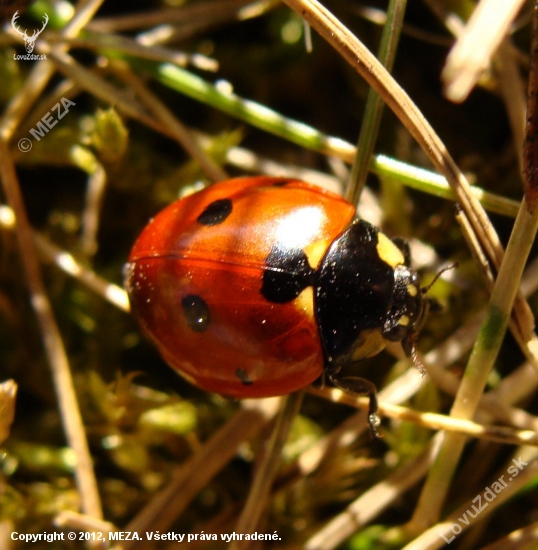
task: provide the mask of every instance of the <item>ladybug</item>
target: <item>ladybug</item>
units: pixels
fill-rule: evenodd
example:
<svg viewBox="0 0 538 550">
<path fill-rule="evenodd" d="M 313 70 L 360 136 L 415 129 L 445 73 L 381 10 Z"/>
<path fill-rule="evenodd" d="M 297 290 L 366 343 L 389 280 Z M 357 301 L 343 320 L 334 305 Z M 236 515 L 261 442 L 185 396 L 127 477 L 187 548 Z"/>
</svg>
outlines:
<svg viewBox="0 0 538 550">
<path fill-rule="evenodd" d="M 171 204 L 150 221 L 133 246 L 125 271 L 125 281 L 133 312 L 144 332 L 154 341 L 165 361 L 196 387 L 234 398 L 266 397 L 287 394 L 307 386 L 323 375 L 344 390 L 370 395 L 370 425 L 374 433 L 378 418 L 375 385 L 361 378 L 337 376 L 342 367 L 379 353 L 388 342 L 401 342 L 407 355 L 415 355 L 415 340 L 429 306 L 416 273 L 410 269 L 408 248 L 401 240 L 389 238 L 375 226 L 355 216 L 355 208 L 339 196 L 300 180 L 271 177 L 244 177 L 221 182 Z"/>
</svg>

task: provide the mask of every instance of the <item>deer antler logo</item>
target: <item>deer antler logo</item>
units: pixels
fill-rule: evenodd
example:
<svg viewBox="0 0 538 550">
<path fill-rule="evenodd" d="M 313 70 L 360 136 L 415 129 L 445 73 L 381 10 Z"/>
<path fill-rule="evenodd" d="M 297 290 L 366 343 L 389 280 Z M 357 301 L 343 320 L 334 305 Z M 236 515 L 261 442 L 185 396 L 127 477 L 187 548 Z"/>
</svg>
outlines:
<svg viewBox="0 0 538 550">
<path fill-rule="evenodd" d="M 28 54 L 32 54 L 35 44 L 38 37 L 45 28 L 48 22 L 49 18 L 47 14 L 44 15 L 44 20 L 42 28 L 38 31 L 34 29 L 32 36 L 28 36 L 26 32 L 21 31 L 19 27 L 15 24 L 19 16 L 17 10 L 13 16 L 11 23 L 16 32 L 21 35 L 25 43 L 25 48 Z"/>
</svg>

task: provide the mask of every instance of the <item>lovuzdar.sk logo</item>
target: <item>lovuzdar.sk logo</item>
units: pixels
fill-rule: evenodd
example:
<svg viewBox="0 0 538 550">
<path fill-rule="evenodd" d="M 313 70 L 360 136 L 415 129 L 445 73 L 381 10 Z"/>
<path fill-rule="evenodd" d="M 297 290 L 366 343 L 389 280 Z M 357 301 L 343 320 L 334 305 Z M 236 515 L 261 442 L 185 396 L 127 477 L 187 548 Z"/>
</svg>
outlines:
<svg viewBox="0 0 538 550">
<path fill-rule="evenodd" d="M 45 12 L 43 19 L 43 24 L 40 30 L 34 30 L 30 37 L 25 29 L 23 32 L 18 25 L 16 20 L 20 17 L 18 9 L 13 16 L 11 23 L 14 30 L 23 38 L 27 55 L 15 55 L 14 60 L 42 60 L 46 59 L 46 55 L 37 55 L 33 54 L 36 41 L 47 25 L 49 18 Z"/>
</svg>

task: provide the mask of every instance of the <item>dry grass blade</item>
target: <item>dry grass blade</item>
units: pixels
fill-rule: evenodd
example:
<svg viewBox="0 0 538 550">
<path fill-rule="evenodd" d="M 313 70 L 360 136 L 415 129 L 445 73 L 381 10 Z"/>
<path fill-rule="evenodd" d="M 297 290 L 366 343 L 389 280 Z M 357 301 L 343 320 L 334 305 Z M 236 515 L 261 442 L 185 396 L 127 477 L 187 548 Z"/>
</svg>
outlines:
<svg viewBox="0 0 538 550">
<path fill-rule="evenodd" d="M 55 245 L 47 238 L 33 231 L 33 236 L 37 250 L 46 260 L 55 264 L 68 275 L 79 281 L 105 300 L 123 311 L 128 312 L 130 308 L 127 295 L 124 289 L 104 279 L 83 265 L 71 254 Z M 12 209 L 8 207 L 3 207 L 3 216 L 0 212 L 0 226 L 5 229 L 14 230 L 15 226 L 15 216 Z"/>
<path fill-rule="evenodd" d="M 197 140 L 175 118 L 168 109 L 151 94 L 144 87 L 133 75 L 129 75 L 128 71 L 120 71 L 120 75 L 129 80 L 129 84 L 135 88 L 150 108 L 156 112 L 157 120 L 148 115 L 146 111 L 134 101 L 126 91 L 118 90 L 96 75 L 81 66 L 69 54 L 50 52 L 50 56 L 55 62 L 60 70 L 75 81 L 79 86 L 88 90 L 97 96 L 114 105 L 124 113 L 131 117 L 141 121 L 148 126 L 177 140 L 193 157 L 197 159 L 204 168 L 209 176 L 214 180 L 224 179 L 225 174 L 203 151 L 197 144 Z"/>
<path fill-rule="evenodd" d="M 280 465 L 280 458 L 284 444 L 289 434 L 293 420 L 298 413 L 303 397 L 302 391 L 281 399 L 280 409 L 277 416 L 273 432 L 259 464 L 242 513 L 238 522 L 237 533 L 248 533 L 257 531 L 261 516 L 268 503 L 271 487 Z M 247 550 L 251 545 L 250 541 L 233 541 L 230 546 L 230 550 Z"/>
<path fill-rule="evenodd" d="M 92 516 L 85 515 L 66 510 L 59 513 L 54 519 L 54 523 L 56 526 L 61 528 L 68 527 L 73 530 L 89 532 L 93 531 L 105 533 L 111 532 L 115 530 L 115 526 L 108 522 L 96 518 Z"/>
<path fill-rule="evenodd" d="M 538 523 L 533 523 L 521 529 L 516 530 L 505 537 L 492 544 L 486 546 L 481 550 L 518 550 L 527 549 L 531 550 L 536 546 L 538 539 Z"/>
<path fill-rule="evenodd" d="M 75 81 L 83 88 L 109 104 L 114 105 L 125 114 L 142 122 L 158 131 L 162 131 L 162 125 L 157 122 L 131 98 L 130 94 L 125 90 L 120 90 L 109 83 L 98 75 L 87 69 L 78 63 L 68 54 L 51 51 L 48 55 L 54 62 L 57 68 L 61 71 L 68 77 Z"/>
<path fill-rule="evenodd" d="M 127 295 L 124 289 L 104 279 L 91 270 L 82 265 L 69 253 L 61 249 L 39 234 L 34 234 L 36 246 L 40 253 L 47 259 L 53 262 L 61 269 L 85 285 L 116 307 L 128 313 L 130 309 Z"/>
<path fill-rule="evenodd" d="M 536 144 L 536 137 L 538 130 L 538 5 L 535 4 L 533 14 L 533 39 L 531 47 L 531 70 L 529 80 L 528 99 L 525 134 L 525 140 L 523 144 L 523 174 L 525 182 L 525 197 L 528 209 L 531 215 L 535 212 L 538 201 L 538 148 Z"/>
<path fill-rule="evenodd" d="M 451 410 L 451 417 L 471 419 L 475 413 L 490 372 L 497 358 L 509 320 L 511 311 L 518 289 L 520 279 L 538 227 L 538 215 L 532 208 L 532 204 L 524 200 L 511 233 L 509 243 L 493 288 L 487 315 L 472 351 L 466 370 Z M 419 503 L 410 522 L 412 530 L 417 533 L 438 520 L 444 500 L 466 442 L 465 438 L 451 433 L 447 433 L 420 497 Z M 532 64 L 529 91 L 531 96 L 538 77 L 538 56 L 534 55 Z M 532 118 L 534 115 L 535 99 L 530 98 L 527 119 L 531 118 L 531 123 L 527 127 L 527 132 L 532 126 Z M 538 27 L 534 24 L 533 33 L 533 53 L 538 52 Z M 429 534 L 418 536 L 414 544 L 419 545 L 427 539 Z M 532 136 L 525 144 L 534 148 Z M 538 21 L 538 13 L 535 12 L 536 21 Z"/>
<path fill-rule="evenodd" d="M 156 118 L 182 146 L 193 159 L 197 160 L 207 175 L 214 181 L 221 181 L 227 178 L 226 172 L 204 152 L 198 141 L 197 136 L 189 131 L 185 127 L 161 101 L 153 94 L 149 90 L 124 64 L 118 62 L 113 64 L 113 68 L 117 73 L 140 97 L 148 110 L 153 113 Z"/>
<path fill-rule="evenodd" d="M 536 477 L 538 470 L 538 452 L 534 449 L 530 453 L 522 451 L 525 467 L 508 482 L 501 478 L 506 477 L 506 469 L 499 471 L 497 477 L 493 476 L 491 482 L 485 487 L 484 491 L 479 493 L 472 502 L 467 502 L 454 512 L 449 515 L 444 521 L 437 524 L 426 531 L 417 539 L 404 547 L 403 550 L 422 550 L 426 548 L 443 548 L 446 544 L 455 540 L 455 536 L 474 524 L 474 516 L 483 521 L 485 519 Z M 500 490 L 492 491 L 490 485 L 504 482 L 505 486 Z M 487 498 L 485 494 L 487 490 L 495 496 Z M 521 459 L 521 455 L 516 455 L 516 460 Z M 450 529 L 455 525 L 457 529 Z"/>
<path fill-rule="evenodd" d="M 211 22 L 221 22 L 227 18 L 236 19 L 241 9 L 250 4 L 255 5 L 261 3 L 251 0 L 213 0 L 190 6 L 184 6 L 180 8 L 160 9 L 143 13 L 96 19 L 89 24 L 87 28 L 100 32 L 116 32 L 150 27 L 165 24 L 176 23 L 187 23 L 193 20 Z"/>
<path fill-rule="evenodd" d="M 384 417 L 407 421 L 435 430 L 443 430 L 507 444 L 538 446 L 538 434 L 536 430 L 538 426 L 538 419 L 532 417 L 532 430 L 516 430 L 506 427 L 481 425 L 471 421 L 432 413 L 423 413 L 383 402 L 379 406 L 380 415 Z M 364 398 L 358 398 L 335 389 L 319 389 L 311 388 L 308 392 L 325 398 L 329 400 L 347 404 L 368 411 L 368 400 Z"/>
<path fill-rule="evenodd" d="M 56 36 L 53 35 L 47 36 L 47 40 L 52 44 L 56 42 L 62 43 L 71 47 L 84 48 L 98 51 L 112 48 L 116 51 L 144 59 L 156 60 L 160 62 L 168 62 L 182 66 L 192 65 L 202 70 L 211 71 L 216 71 L 218 68 L 216 61 L 201 54 L 195 54 L 191 55 L 162 47 L 152 46 L 140 43 L 135 40 L 117 35 L 111 35 L 107 34 L 103 36 L 96 33 L 84 38 L 72 38 L 68 39 L 60 35 Z"/>
<path fill-rule="evenodd" d="M 450 100 L 460 102 L 464 100 L 475 85 L 483 71 L 487 69 L 496 51 L 504 37 L 508 34 L 510 26 L 524 3 L 524 0 L 481 0 L 475 9 L 468 23 L 450 52 L 442 76 L 445 83 L 445 93 Z M 476 48 L 476 44 L 480 44 L 480 48 Z"/>
<path fill-rule="evenodd" d="M 362 495 L 308 540 L 305 546 L 306 550 L 333 550 L 359 528 L 369 523 L 398 498 L 422 479 L 427 472 L 439 447 L 441 438 L 439 433 L 423 453 L 417 458 L 402 466 L 382 483 L 376 485 Z"/>
<path fill-rule="evenodd" d="M 127 526 L 125 530 L 138 532 L 153 531 L 165 532 L 182 511 L 187 507 L 192 499 L 235 455 L 240 444 L 250 438 L 277 412 L 278 398 L 244 402 L 243 407 L 227 424 L 214 433 L 203 446 L 180 466 L 176 470 L 168 484 Z M 151 544 L 144 540 L 141 544 L 136 541 L 121 546 L 121 550 L 131 550 L 135 548 L 149 549 Z"/>
<path fill-rule="evenodd" d="M 0 384 L 0 445 L 8 438 L 11 426 L 13 422 L 15 414 L 15 405 L 17 390 L 17 384 L 11 379 Z"/>
<path fill-rule="evenodd" d="M 75 475 L 80 494 L 82 511 L 86 514 L 101 518 L 103 514 L 91 457 L 70 371 L 69 363 L 63 344 L 60 332 L 55 320 L 43 283 L 39 264 L 33 242 L 31 229 L 26 214 L 11 154 L 6 143 L 0 139 L 0 174 L 4 191 L 15 214 L 16 222 L 16 230 L 22 262 L 25 269 L 31 301 L 42 333 L 43 343 L 51 369 L 58 402 L 67 439 L 77 456 Z"/>
<path fill-rule="evenodd" d="M 496 59 L 495 68 L 499 75 L 500 90 L 506 107 L 512 129 L 514 146 L 516 149 L 518 157 L 521 158 L 521 145 L 524 140 L 524 136 L 526 105 L 526 95 L 525 84 L 520 73 L 518 64 L 517 64 L 513 46 L 510 39 L 507 36 L 499 48 Z"/>
</svg>

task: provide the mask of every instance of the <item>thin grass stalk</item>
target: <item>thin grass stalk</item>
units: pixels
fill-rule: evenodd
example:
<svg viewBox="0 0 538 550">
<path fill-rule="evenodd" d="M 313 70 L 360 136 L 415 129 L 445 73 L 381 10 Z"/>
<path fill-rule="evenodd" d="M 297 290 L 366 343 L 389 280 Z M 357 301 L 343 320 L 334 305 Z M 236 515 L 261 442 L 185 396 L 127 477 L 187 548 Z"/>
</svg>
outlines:
<svg viewBox="0 0 538 550">
<path fill-rule="evenodd" d="M 384 106 L 382 99 L 374 89 L 370 88 L 368 94 L 364 116 L 357 144 L 357 150 L 345 196 L 346 199 L 354 205 L 358 204 L 361 192 L 365 185 L 371 159 L 379 132 Z M 387 71 L 391 72 L 395 59 L 407 4 L 407 0 L 390 0 L 387 10 L 387 18 L 383 29 L 378 56 L 379 61 L 384 65 Z"/>
<path fill-rule="evenodd" d="M 42 279 L 41 272 L 34 245 L 32 231 L 28 221 L 13 162 L 7 143 L 0 139 L 0 176 L 6 197 L 15 214 L 16 220 L 16 231 L 21 258 L 27 280 L 31 303 L 39 325 L 48 362 L 51 369 L 52 377 L 62 421 L 68 444 L 76 454 L 75 478 L 81 501 L 81 508 L 84 513 L 102 519 L 102 509 L 92 461 L 66 352 Z"/>
<path fill-rule="evenodd" d="M 488 376 L 498 355 L 509 322 L 512 309 L 526 262 L 538 228 L 538 211 L 535 207 L 536 201 L 538 158 L 534 137 L 538 126 L 538 2 L 533 12 L 533 28 L 531 72 L 529 82 L 526 135 L 524 147 L 524 173 L 526 191 L 492 292 L 487 314 L 473 349 L 450 414 L 456 418 L 471 419 L 475 413 L 485 387 Z M 411 529 L 417 533 L 437 521 L 466 441 L 464 436 L 447 433 L 441 447 L 439 455 L 430 472 L 411 521 Z"/>
<path fill-rule="evenodd" d="M 253 437 L 277 412 L 278 398 L 242 400 L 242 407 L 228 422 L 215 432 L 211 436 L 200 448 L 176 469 L 168 483 L 129 523 L 123 530 L 144 533 L 148 531 L 166 532 L 199 492 L 203 488 L 221 471 L 236 454 L 239 445 Z M 112 550 L 131 550 L 138 549 L 147 550 L 155 544 L 143 539 L 130 541 L 114 546 Z"/>
<path fill-rule="evenodd" d="M 279 468 L 282 449 L 288 437 L 293 421 L 299 410 L 304 394 L 303 390 L 292 394 L 282 399 L 281 405 L 271 437 L 266 448 L 261 462 L 258 467 L 245 504 L 237 525 L 236 532 L 244 534 L 249 534 L 257 530 L 262 514 L 268 503 L 272 485 Z M 249 541 L 233 541 L 230 546 L 230 550 L 247 550 L 253 543 Z"/>
<path fill-rule="evenodd" d="M 112 64 L 114 69 L 123 80 L 137 93 L 144 105 L 161 123 L 167 127 L 176 140 L 192 158 L 198 162 L 206 174 L 214 181 L 225 180 L 227 176 L 226 172 L 203 150 L 196 135 L 188 130 L 154 93 L 152 93 L 136 75 L 130 71 L 128 67 L 123 63 L 117 61 Z"/>
<path fill-rule="evenodd" d="M 252 125 L 303 147 L 328 155 L 337 157 L 351 164 L 356 155 L 356 147 L 340 138 L 328 135 L 302 122 L 285 116 L 256 102 L 231 93 L 226 93 L 193 73 L 167 63 L 155 66 L 140 66 L 141 70 L 153 76 L 160 82 L 179 92 L 240 119 Z M 377 155 L 370 158 L 370 168 L 372 172 L 402 183 L 412 188 L 444 198 L 453 200 L 457 198 L 446 178 L 440 174 L 390 158 L 384 155 Z M 489 193 L 475 186 L 469 186 L 470 192 L 487 209 L 494 212 L 515 217 L 519 207 L 519 203 L 510 199 Z"/>
</svg>

